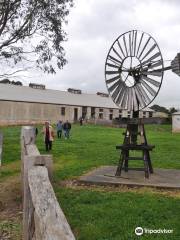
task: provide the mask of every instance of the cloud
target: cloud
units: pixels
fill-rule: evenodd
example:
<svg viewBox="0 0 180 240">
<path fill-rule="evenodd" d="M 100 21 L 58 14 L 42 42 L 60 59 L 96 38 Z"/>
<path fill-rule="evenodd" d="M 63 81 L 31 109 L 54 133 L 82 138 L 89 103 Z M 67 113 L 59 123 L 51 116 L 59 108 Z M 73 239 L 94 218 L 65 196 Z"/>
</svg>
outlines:
<svg viewBox="0 0 180 240">
<path fill-rule="evenodd" d="M 180 50 L 179 40 L 180 38 L 180 16 L 179 12 L 180 6 L 180 2 L 175 0 L 170 1 L 166 0 L 130 0 L 126 1 L 122 0 L 76 0 L 75 5 L 69 16 L 69 23 L 66 29 L 68 33 L 68 42 L 64 43 L 68 65 L 54 76 L 40 73 L 34 78 L 34 82 L 40 82 L 46 84 L 48 88 L 64 90 L 70 87 L 78 88 L 86 92 L 106 91 L 106 87 L 104 79 L 104 66 L 106 57 L 109 49 L 114 40 L 121 34 L 132 29 L 139 29 L 149 33 L 155 38 L 163 54 L 164 60 L 172 60 Z M 179 93 L 180 85 L 180 78 L 169 71 L 165 73 L 163 83 L 159 94 L 153 103 L 168 106 L 173 106 L 180 107 L 180 97 Z M 165 61 L 167 66 L 170 62 Z"/>
</svg>

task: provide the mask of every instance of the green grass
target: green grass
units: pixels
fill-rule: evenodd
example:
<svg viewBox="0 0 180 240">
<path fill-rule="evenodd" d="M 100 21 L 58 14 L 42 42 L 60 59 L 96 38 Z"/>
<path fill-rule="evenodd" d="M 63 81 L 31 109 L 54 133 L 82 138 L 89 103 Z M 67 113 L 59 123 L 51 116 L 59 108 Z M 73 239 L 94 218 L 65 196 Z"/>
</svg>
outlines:
<svg viewBox="0 0 180 240">
<path fill-rule="evenodd" d="M 20 234 L 20 225 L 16 223 L 15 223 L 12 221 L 1 221 L 0 224 L 0 239 L 20 239 L 21 235 Z"/>
<path fill-rule="evenodd" d="M 174 229 L 174 234 L 160 235 L 144 235 L 141 239 L 171 239 L 176 240 L 180 239 L 180 232 L 179 215 L 180 209 L 179 198 L 167 196 L 149 191 L 135 192 L 128 191 L 124 192 L 100 191 L 96 189 L 68 189 L 59 185 L 61 180 L 73 179 L 98 166 L 105 165 L 116 165 L 119 157 L 119 152 L 115 150 L 115 146 L 122 143 L 123 139 L 123 129 L 89 125 L 83 126 L 73 125 L 70 140 L 60 139 L 56 139 L 53 144 L 53 149 L 52 151 L 54 163 L 54 186 L 57 197 L 61 205 L 78 240 L 125 240 L 140 239 L 134 235 L 135 227 L 140 226 L 153 229 L 160 228 Z M 150 125 L 146 127 L 146 132 L 149 143 L 156 146 L 151 155 L 154 168 L 171 168 L 180 169 L 180 150 L 179 146 L 180 140 L 180 134 L 172 134 L 170 125 Z M 8 181 L 8 177 L 19 175 L 20 171 L 20 127 L 10 127 L 6 128 L 2 128 L 4 135 L 3 159 L 4 165 L 1 170 L 0 181 Z M 42 135 L 40 133 L 40 126 L 37 140 L 37 144 L 41 153 L 45 153 Z"/>
<path fill-rule="evenodd" d="M 81 127 L 74 125 L 72 131 L 70 140 L 61 140 L 57 139 L 54 143 L 52 154 L 54 159 L 55 167 L 55 178 L 60 179 L 65 179 L 80 175 L 92 168 L 102 165 L 116 165 L 118 161 L 119 157 L 119 152 L 115 150 L 115 146 L 122 143 L 123 139 L 123 134 L 124 130 L 115 128 L 106 128 L 99 126 L 93 126 L 89 125 Z M 147 135 L 149 143 L 153 144 L 156 146 L 154 150 L 151 155 L 152 157 L 153 166 L 157 168 L 173 168 L 180 169 L 180 150 L 178 142 L 180 143 L 180 134 L 172 134 L 170 126 L 162 125 L 164 126 L 147 126 Z M 40 150 L 44 153 L 44 147 L 42 144 L 42 139 L 39 135 L 37 143 Z"/>
<path fill-rule="evenodd" d="M 56 194 L 74 231 L 77 235 L 79 240 L 125 240 L 138 239 L 134 233 L 134 229 L 138 226 L 154 229 L 165 228 L 174 230 L 174 235 L 170 235 L 152 236 L 146 235 L 140 239 L 171 239 L 178 240 L 180 235 L 179 213 L 180 209 L 179 199 L 174 199 L 152 194 L 151 193 L 141 194 L 130 192 L 123 192 L 125 193 L 118 192 L 114 193 L 110 192 L 99 192 L 88 190 L 80 191 L 60 188 L 55 190 L 57 190 Z"/>
</svg>

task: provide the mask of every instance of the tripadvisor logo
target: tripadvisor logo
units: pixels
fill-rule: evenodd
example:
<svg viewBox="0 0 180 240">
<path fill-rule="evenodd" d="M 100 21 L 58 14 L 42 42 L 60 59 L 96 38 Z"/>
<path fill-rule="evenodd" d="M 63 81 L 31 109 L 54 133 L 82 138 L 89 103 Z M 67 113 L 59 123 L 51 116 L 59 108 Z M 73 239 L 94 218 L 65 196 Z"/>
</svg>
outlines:
<svg viewBox="0 0 180 240">
<path fill-rule="evenodd" d="M 143 233 L 143 228 L 141 227 L 136 227 L 135 232 L 135 233 L 137 236 L 141 236 Z"/>
<path fill-rule="evenodd" d="M 173 233 L 173 229 L 152 229 L 144 228 L 144 229 L 141 227 L 136 227 L 135 230 L 135 234 L 138 236 L 140 236 L 144 234 L 171 234 Z"/>
</svg>

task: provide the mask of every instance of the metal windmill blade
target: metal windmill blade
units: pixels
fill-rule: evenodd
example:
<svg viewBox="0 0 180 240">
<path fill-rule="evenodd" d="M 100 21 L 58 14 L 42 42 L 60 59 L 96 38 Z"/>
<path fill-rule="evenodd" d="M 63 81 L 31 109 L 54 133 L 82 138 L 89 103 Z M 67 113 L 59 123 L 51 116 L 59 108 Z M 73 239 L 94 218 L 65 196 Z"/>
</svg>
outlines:
<svg viewBox="0 0 180 240">
<path fill-rule="evenodd" d="M 113 100 L 117 105 L 121 109 L 126 109 L 136 111 L 141 109 L 149 105 L 154 99 L 157 95 L 160 89 L 163 77 L 163 70 L 164 68 L 162 55 L 160 50 L 155 40 L 148 34 L 142 31 L 132 30 L 121 35 L 116 39 L 110 48 L 106 59 L 105 66 L 105 78 L 108 91 Z M 175 61 L 174 65 L 174 69 L 177 68 Z"/>
</svg>

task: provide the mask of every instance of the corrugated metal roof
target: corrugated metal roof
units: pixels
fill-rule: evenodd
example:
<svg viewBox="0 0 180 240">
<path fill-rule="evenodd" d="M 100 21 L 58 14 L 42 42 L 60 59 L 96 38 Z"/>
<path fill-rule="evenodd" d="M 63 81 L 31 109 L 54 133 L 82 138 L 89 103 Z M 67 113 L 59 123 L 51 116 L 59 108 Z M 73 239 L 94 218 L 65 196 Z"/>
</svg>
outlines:
<svg viewBox="0 0 180 240">
<path fill-rule="evenodd" d="M 87 93 L 78 94 L 70 93 L 66 91 L 55 90 L 45 89 L 46 90 L 35 89 L 25 86 L 20 86 L 5 84 L 0 84 L 0 100 L 18 101 L 27 102 L 42 103 L 59 104 L 63 105 L 84 106 L 98 107 L 107 108 L 118 108 L 113 102 L 110 97 L 105 97 L 99 96 L 95 94 L 85 94 Z"/>
<path fill-rule="evenodd" d="M 44 103 L 55 104 L 64 105 L 81 106 L 85 106 L 103 108 L 109 108 L 118 109 L 118 108 L 115 104 L 110 97 L 103 97 L 99 95 L 95 94 L 90 94 L 84 93 L 80 94 L 76 94 L 65 91 L 46 89 L 45 90 L 30 88 L 32 87 L 23 86 L 19 86 L 7 84 L 0 84 L 0 100 L 15 101 L 25 102 Z M 149 108 L 145 108 L 144 111 L 152 111 L 153 113 L 153 110 Z"/>
</svg>

